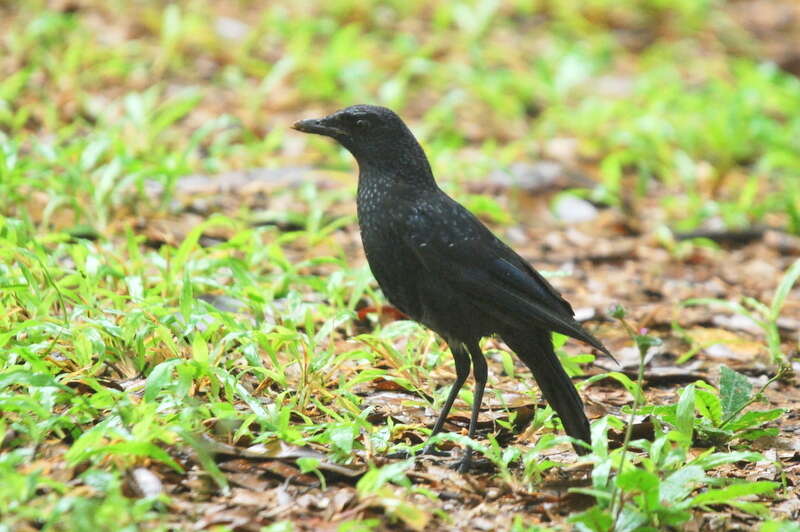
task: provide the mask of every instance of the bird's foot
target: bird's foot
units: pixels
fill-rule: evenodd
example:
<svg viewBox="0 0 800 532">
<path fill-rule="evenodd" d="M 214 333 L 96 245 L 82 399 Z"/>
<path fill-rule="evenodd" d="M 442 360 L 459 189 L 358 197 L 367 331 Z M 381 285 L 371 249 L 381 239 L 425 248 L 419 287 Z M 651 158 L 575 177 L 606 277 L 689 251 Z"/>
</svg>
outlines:
<svg viewBox="0 0 800 532">
<path fill-rule="evenodd" d="M 386 457 L 390 459 L 406 459 L 411 458 L 415 456 L 414 454 L 406 450 L 401 450 L 403 451 L 398 451 L 386 454 Z"/>
<path fill-rule="evenodd" d="M 447 451 L 438 450 L 432 445 L 427 445 L 419 453 L 413 453 L 407 450 L 398 451 L 386 454 L 386 457 L 392 459 L 406 459 L 424 455 L 442 457 L 449 457 L 450 453 Z"/>
<path fill-rule="evenodd" d="M 428 444 L 423 449 L 421 453 L 423 455 L 427 455 L 441 457 L 445 457 L 450 456 L 450 452 L 436 449 L 434 445 Z"/>
<path fill-rule="evenodd" d="M 469 449 L 465 453 L 463 457 L 450 466 L 451 468 L 462 474 L 467 473 L 471 469 L 472 463 L 472 454 Z"/>
<path fill-rule="evenodd" d="M 426 455 L 431 456 L 442 457 L 446 457 L 450 456 L 450 453 L 446 451 L 443 451 L 431 448 L 432 449 L 426 448 L 421 451 L 416 453 L 413 453 L 409 451 L 399 451 L 387 454 L 386 457 L 392 459 L 406 459 Z"/>
</svg>

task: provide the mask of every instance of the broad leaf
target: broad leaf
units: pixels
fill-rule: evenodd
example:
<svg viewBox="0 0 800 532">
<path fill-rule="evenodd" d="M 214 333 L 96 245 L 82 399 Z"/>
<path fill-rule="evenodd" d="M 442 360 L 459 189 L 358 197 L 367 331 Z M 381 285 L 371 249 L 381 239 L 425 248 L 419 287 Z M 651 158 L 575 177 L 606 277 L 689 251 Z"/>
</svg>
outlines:
<svg viewBox="0 0 800 532">
<path fill-rule="evenodd" d="M 752 396 L 752 386 L 747 378 L 743 375 L 725 366 L 721 366 L 720 387 L 720 395 L 723 411 L 723 416 L 727 418 L 745 406 Z"/>
<path fill-rule="evenodd" d="M 786 412 L 785 409 L 779 408 L 765 411 L 750 411 L 743 414 L 725 426 L 731 430 L 736 431 L 744 429 L 757 427 L 765 423 L 778 418 Z"/>
<path fill-rule="evenodd" d="M 695 401 L 697 409 L 701 415 L 709 419 L 715 427 L 723 422 L 723 413 L 722 404 L 719 397 L 715 393 L 702 389 L 697 389 Z"/>
<path fill-rule="evenodd" d="M 660 492 L 660 500 L 670 505 L 679 505 L 706 477 L 704 470 L 700 467 L 695 465 L 691 465 L 682 468 L 673 473 L 661 483 Z"/>
</svg>

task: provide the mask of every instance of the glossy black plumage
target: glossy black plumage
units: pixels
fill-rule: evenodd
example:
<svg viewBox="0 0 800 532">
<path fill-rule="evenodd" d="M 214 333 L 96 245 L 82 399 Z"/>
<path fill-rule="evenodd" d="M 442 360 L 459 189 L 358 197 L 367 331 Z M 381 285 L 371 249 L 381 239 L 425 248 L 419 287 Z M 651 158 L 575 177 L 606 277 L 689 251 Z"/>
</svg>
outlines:
<svg viewBox="0 0 800 532">
<path fill-rule="evenodd" d="M 583 341 L 608 355 L 608 350 L 573 318 L 573 309 L 551 285 L 522 258 L 497 238 L 471 213 L 437 187 L 424 151 L 401 119 L 392 111 L 383 107 L 359 105 L 338 111 L 322 119 L 303 120 L 294 125 L 296 130 L 333 137 L 353 154 L 359 165 L 357 208 L 363 244 L 371 270 L 389 301 L 406 314 L 440 334 L 449 344 L 456 363 L 457 378 L 432 432 L 440 431 L 454 400 L 472 365 L 476 382 L 469 436 L 473 436 L 487 376 L 487 365 L 478 343 L 483 336 L 498 334 L 531 370 L 545 398 L 559 415 L 567 433 L 577 439 L 590 443 L 589 424 L 579 395 L 557 359 L 552 346 L 551 330 Z M 470 453 L 468 449 L 459 465 L 462 471 L 470 467 Z M 576 445 L 576 451 L 583 453 L 585 448 Z"/>
</svg>

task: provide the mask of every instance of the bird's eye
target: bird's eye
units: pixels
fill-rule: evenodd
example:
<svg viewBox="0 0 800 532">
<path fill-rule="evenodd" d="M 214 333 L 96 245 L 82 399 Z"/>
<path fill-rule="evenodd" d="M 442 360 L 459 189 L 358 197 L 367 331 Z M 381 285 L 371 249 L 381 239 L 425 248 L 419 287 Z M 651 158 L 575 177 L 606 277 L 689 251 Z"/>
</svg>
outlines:
<svg viewBox="0 0 800 532">
<path fill-rule="evenodd" d="M 358 119 L 355 123 L 355 124 L 358 128 L 365 129 L 370 126 L 369 125 L 369 121 L 365 119 Z"/>
</svg>

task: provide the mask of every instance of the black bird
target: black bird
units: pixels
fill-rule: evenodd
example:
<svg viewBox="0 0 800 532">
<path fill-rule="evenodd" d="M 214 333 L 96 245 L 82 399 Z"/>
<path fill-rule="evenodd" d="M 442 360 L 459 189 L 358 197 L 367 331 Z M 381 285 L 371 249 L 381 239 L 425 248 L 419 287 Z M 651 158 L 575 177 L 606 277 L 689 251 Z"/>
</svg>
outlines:
<svg viewBox="0 0 800 532">
<path fill-rule="evenodd" d="M 583 341 L 610 356 L 606 347 L 575 320 L 572 307 L 541 275 L 474 216 L 437 186 L 425 153 L 405 123 L 389 108 L 356 104 L 322 118 L 302 120 L 294 124 L 295 130 L 332 137 L 353 154 L 359 166 L 357 210 L 363 245 L 370 268 L 388 300 L 408 316 L 434 330 L 446 340 L 454 357 L 457 377 L 431 433 L 438 434 L 473 364 L 476 383 L 468 435 L 473 439 L 487 376 L 487 364 L 478 344 L 481 337 L 498 334 L 532 372 L 546 400 L 559 415 L 568 436 L 591 443 L 589 423 L 581 399 L 554 352 L 551 330 Z M 463 472 L 469 470 L 472 452 L 468 447 L 457 468 Z M 574 445 L 577 452 L 584 455 L 588 451 L 583 445 Z"/>
</svg>

